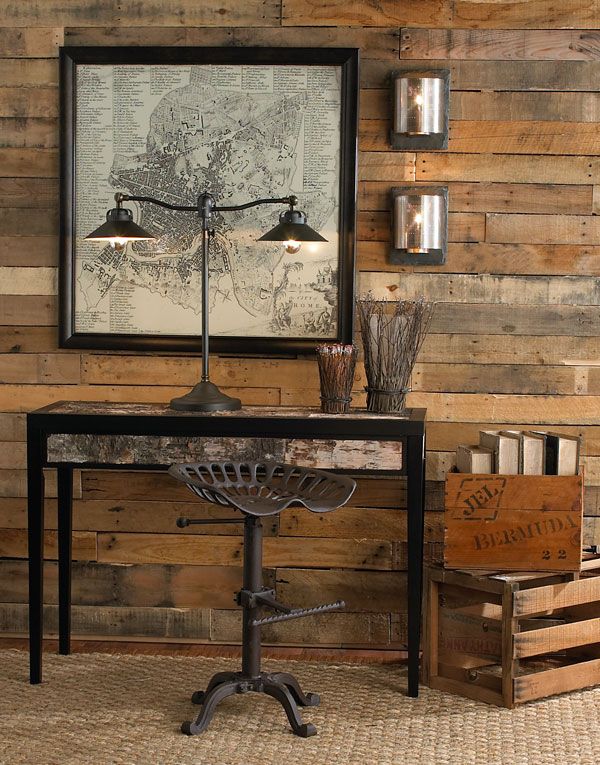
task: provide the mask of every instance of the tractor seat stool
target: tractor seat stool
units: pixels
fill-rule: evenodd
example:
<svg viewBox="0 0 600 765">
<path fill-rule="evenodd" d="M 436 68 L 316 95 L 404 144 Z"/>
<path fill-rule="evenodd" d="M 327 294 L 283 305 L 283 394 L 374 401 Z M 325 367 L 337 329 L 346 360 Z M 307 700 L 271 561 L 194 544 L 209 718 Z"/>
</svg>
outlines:
<svg viewBox="0 0 600 765">
<path fill-rule="evenodd" d="M 318 694 L 303 692 L 294 676 L 285 672 L 261 673 L 261 625 L 342 609 L 346 604 L 342 601 L 310 608 L 295 609 L 275 601 L 275 591 L 264 587 L 262 575 L 262 517 L 274 515 L 291 505 L 301 504 L 313 512 L 326 512 L 338 508 L 348 500 L 356 488 L 356 483 L 348 477 L 321 471 L 266 461 L 256 462 L 222 462 L 171 465 L 169 474 L 187 485 L 193 492 L 206 501 L 240 510 L 244 518 L 208 519 L 198 520 L 179 518 L 176 524 L 182 528 L 192 524 L 227 523 L 244 522 L 243 584 L 235 599 L 243 609 L 242 646 L 242 672 L 219 672 L 212 677 L 205 691 L 196 691 L 192 696 L 192 703 L 203 705 L 194 722 L 184 722 L 181 727 L 182 732 L 192 736 L 206 730 L 219 703 L 233 694 L 252 691 L 266 693 L 279 701 L 284 708 L 294 733 L 302 737 L 313 736 L 318 732 L 312 723 L 303 723 L 298 706 L 317 706 L 320 701 Z M 276 614 L 262 617 L 262 607 L 270 608 Z"/>
</svg>

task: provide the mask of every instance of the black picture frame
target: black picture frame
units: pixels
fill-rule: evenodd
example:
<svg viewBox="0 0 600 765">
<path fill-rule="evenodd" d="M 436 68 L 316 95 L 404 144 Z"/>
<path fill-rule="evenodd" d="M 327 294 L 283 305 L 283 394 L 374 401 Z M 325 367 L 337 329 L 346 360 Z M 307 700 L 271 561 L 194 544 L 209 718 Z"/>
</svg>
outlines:
<svg viewBox="0 0 600 765">
<path fill-rule="evenodd" d="M 232 65 L 335 65 L 340 67 L 341 77 L 338 280 L 337 338 L 303 337 L 210 336 L 211 352 L 227 354 L 258 355 L 299 355 L 312 353 L 319 342 L 351 343 L 353 338 L 353 315 L 355 272 L 359 66 L 359 50 L 352 48 L 175 47 L 62 47 L 60 51 L 60 93 L 61 107 L 60 130 L 60 171 L 61 193 L 60 221 L 59 306 L 59 347 L 97 350 L 182 351 L 199 351 L 201 347 L 200 326 L 198 336 L 164 335 L 139 335 L 80 332 L 75 331 L 75 279 L 74 256 L 75 156 L 77 107 L 76 76 L 77 67 L 83 65 L 223 64 Z"/>
</svg>

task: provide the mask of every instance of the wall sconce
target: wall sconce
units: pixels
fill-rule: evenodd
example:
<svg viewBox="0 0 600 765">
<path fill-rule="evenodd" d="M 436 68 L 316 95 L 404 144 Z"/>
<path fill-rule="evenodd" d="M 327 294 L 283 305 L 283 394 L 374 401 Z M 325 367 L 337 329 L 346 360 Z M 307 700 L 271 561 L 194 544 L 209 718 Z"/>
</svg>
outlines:
<svg viewBox="0 0 600 765">
<path fill-rule="evenodd" d="M 393 148 L 406 150 L 415 149 L 448 149 L 448 118 L 450 70 L 444 69 L 432 71 L 398 72 L 392 74 L 392 88 L 393 118 L 390 139 Z"/>
<path fill-rule="evenodd" d="M 446 260 L 448 216 L 448 188 L 439 186 L 404 186 L 392 188 L 392 247 L 389 261 L 394 264 L 408 264 L 413 266 L 443 264 Z"/>
</svg>

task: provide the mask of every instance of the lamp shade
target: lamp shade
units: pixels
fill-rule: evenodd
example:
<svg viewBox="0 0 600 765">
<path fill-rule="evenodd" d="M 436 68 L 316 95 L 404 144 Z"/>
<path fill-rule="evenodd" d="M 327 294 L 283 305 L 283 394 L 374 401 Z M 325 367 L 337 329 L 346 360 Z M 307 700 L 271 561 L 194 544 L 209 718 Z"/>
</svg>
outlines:
<svg viewBox="0 0 600 765">
<path fill-rule="evenodd" d="M 262 241 L 285 242 L 289 241 L 306 242 L 327 242 L 327 240 L 307 224 L 306 219 L 306 215 L 302 212 L 294 209 L 282 212 L 279 217 L 279 223 L 272 229 L 258 239 L 258 241 Z"/>
<path fill-rule="evenodd" d="M 102 241 L 107 240 L 112 241 L 116 240 L 123 241 L 136 241 L 153 240 L 156 238 L 134 222 L 131 210 L 124 208 L 119 207 L 108 210 L 106 222 L 85 237 L 86 240 L 97 241 Z"/>
<path fill-rule="evenodd" d="M 448 194 L 447 187 L 405 186 L 392 189 L 393 216 L 392 247 L 389 260 L 395 264 L 410 264 L 414 266 L 440 264 L 445 262 L 447 246 Z"/>
</svg>

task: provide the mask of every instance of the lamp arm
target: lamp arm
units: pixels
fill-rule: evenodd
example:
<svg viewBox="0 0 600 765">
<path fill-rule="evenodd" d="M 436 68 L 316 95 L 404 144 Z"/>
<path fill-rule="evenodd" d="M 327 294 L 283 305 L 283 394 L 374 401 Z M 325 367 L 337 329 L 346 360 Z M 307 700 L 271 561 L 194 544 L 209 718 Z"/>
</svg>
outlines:
<svg viewBox="0 0 600 765">
<path fill-rule="evenodd" d="M 213 209 L 216 211 L 237 211 L 265 204 L 288 204 L 292 206 L 296 205 L 298 203 L 298 199 L 293 195 L 280 198 L 265 198 L 252 201 L 241 205 L 229 206 L 216 205 Z"/>
<path fill-rule="evenodd" d="M 297 197 L 293 195 L 280 198 L 265 198 L 252 201 L 241 205 L 227 206 L 215 205 L 211 197 L 210 212 L 227 211 L 238 211 L 265 204 L 288 204 L 293 207 L 298 203 Z M 114 197 L 119 207 L 124 201 L 148 202 L 169 209 L 177 211 L 184 211 L 197 212 L 200 205 L 190 206 L 171 204 L 155 198 L 146 196 L 130 195 L 117 192 Z M 208 195 L 201 195 L 200 199 L 204 198 Z"/>
<path fill-rule="evenodd" d="M 179 211 L 196 211 L 198 210 L 197 206 L 192 206 L 174 205 L 152 197 L 145 196 L 129 195 L 118 192 L 115 196 L 115 199 L 118 205 L 125 201 L 148 202 L 169 209 Z"/>
</svg>

